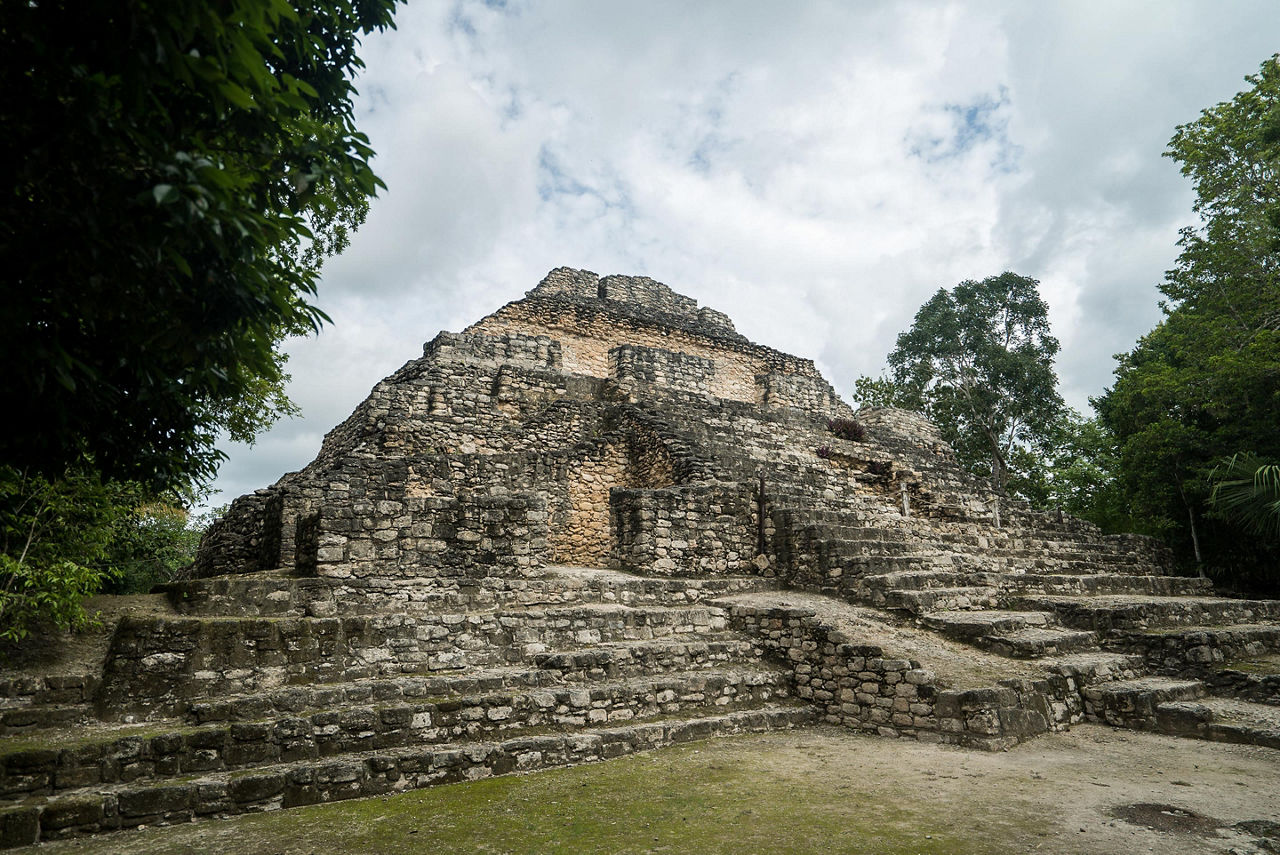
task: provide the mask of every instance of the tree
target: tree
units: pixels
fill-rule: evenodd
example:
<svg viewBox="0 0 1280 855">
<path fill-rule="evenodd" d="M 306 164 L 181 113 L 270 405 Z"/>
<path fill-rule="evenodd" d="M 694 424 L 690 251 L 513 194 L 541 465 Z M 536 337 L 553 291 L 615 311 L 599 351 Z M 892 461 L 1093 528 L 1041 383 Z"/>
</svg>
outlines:
<svg viewBox="0 0 1280 855">
<path fill-rule="evenodd" d="M 11 184 L 0 203 L 0 261 L 8 284 L 0 328 L 5 367 L 0 389 L 19 426 L 0 433 L 0 462 L 53 479 L 86 466 L 112 478 L 165 486 L 211 477 L 221 457 L 213 443 L 220 428 L 243 440 L 292 407 L 283 393 L 284 358 L 276 348 L 284 336 L 314 329 L 326 318 L 312 303 L 322 257 L 342 248 L 380 183 L 368 164 L 373 151 L 354 125 L 351 75 L 362 66 L 356 52 L 361 36 L 390 26 L 396 0 L 279 0 L 72 2 L 68 0 L 33 0 L 0 6 L 1 152 Z"/>
<path fill-rule="evenodd" d="M 213 445 L 220 429 L 243 442 L 293 407 L 285 395 L 283 337 L 316 329 L 326 318 L 312 303 L 323 258 L 343 249 L 380 183 L 369 166 L 372 150 L 354 125 L 352 75 L 362 66 L 356 52 L 361 36 L 389 27 L 397 0 L 189 0 L 98 2 L 28 0 L 0 5 L 0 150 L 10 187 L 0 199 L 0 260 L 7 284 L 0 336 L 5 367 L 0 390 L 11 414 L 0 448 L 0 637 L 17 638 L 41 621 L 69 627 L 83 620 L 80 599 L 110 579 L 141 588 L 147 575 L 173 572 L 190 540 L 175 514 L 160 514 L 157 500 L 212 476 L 222 456 Z M 136 560 L 140 549 L 161 549 L 160 563 Z"/>
<path fill-rule="evenodd" d="M 1181 230 L 1179 259 L 1162 284 L 1164 319 L 1128 353 L 1119 356 L 1115 383 L 1095 404 L 1119 443 L 1120 479 L 1136 510 L 1151 528 L 1167 532 L 1184 555 L 1230 577 L 1250 573 L 1252 568 L 1274 565 L 1280 552 L 1209 505 L 1214 470 L 1221 460 L 1246 452 L 1269 459 L 1280 458 L 1280 288 L 1280 64 L 1273 56 L 1248 81 L 1253 87 L 1203 112 L 1196 121 L 1178 127 L 1166 152 L 1194 182 L 1199 225 Z"/>
<path fill-rule="evenodd" d="M 94 474 L 76 473 L 53 480 L 3 467 L 0 471 L 0 641 L 19 641 L 34 627 L 45 623 L 64 628 L 76 628 L 84 624 L 86 617 L 80 601 L 98 590 L 110 573 L 102 562 L 131 505 L 130 487 L 103 482 Z"/>
<path fill-rule="evenodd" d="M 888 358 L 892 378 L 860 378 L 857 389 L 866 399 L 918 409 L 933 419 L 953 446 L 961 462 L 977 475 L 989 477 L 993 490 L 1002 496 L 1011 490 L 1025 497 L 1032 487 L 1028 466 L 1054 438 L 1054 429 L 1064 410 L 1052 361 L 1060 348 L 1049 327 L 1046 303 L 1039 297 L 1037 281 L 1008 272 L 981 281 L 963 281 L 950 292 L 942 288 L 919 309 L 910 330 L 901 334 Z"/>
</svg>

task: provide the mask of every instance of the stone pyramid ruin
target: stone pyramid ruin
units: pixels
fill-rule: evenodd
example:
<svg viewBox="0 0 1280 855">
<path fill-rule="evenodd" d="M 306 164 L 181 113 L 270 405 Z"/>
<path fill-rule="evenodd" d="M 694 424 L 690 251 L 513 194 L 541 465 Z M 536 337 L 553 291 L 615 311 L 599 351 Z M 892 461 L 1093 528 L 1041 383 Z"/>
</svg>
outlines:
<svg viewBox="0 0 1280 855">
<path fill-rule="evenodd" d="M 1087 522 L 1004 503 L 963 472 L 933 424 L 902 410 L 848 408 L 809 361 L 747 341 L 726 316 L 649 279 L 559 268 L 528 293 L 459 333 L 442 333 L 370 393 L 305 468 L 236 501 L 205 537 L 190 581 L 166 586 L 164 608 L 118 620 L 100 665 L 0 679 L 0 845 L 15 846 L 55 838 L 344 799 L 603 759 L 686 741 L 824 722 L 870 733 L 996 750 L 1083 721 L 1280 748 L 1280 603 L 1216 597 L 1208 581 L 1171 575 L 1166 550 L 1142 536 L 1105 536 Z"/>
</svg>

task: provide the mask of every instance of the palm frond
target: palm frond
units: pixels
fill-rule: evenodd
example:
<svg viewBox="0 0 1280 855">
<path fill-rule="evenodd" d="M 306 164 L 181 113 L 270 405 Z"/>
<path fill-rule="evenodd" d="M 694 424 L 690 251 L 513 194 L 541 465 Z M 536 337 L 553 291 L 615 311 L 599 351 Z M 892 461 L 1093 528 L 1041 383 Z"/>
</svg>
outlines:
<svg viewBox="0 0 1280 855">
<path fill-rule="evenodd" d="M 1270 539 L 1280 539 L 1280 464 L 1250 453 L 1241 453 L 1221 462 L 1210 475 L 1213 485 L 1209 500 L 1211 506 L 1224 517 L 1238 523 L 1246 530 Z"/>
</svg>

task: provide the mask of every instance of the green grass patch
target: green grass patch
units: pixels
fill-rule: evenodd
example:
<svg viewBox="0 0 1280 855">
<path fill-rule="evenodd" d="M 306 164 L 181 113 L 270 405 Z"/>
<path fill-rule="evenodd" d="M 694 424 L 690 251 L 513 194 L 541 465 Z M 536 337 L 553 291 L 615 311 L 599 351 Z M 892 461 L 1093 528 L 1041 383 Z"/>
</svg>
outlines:
<svg viewBox="0 0 1280 855">
<path fill-rule="evenodd" d="M 400 794 L 109 836 L 93 841 L 93 852 L 138 855 L 300 853 L 410 853 L 435 852 L 544 853 L 596 852 L 799 853 L 1008 853 L 1024 851 L 1019 843 L 1043 826 L 1043 818 L 1011 811 L 1007 805 L 956 812 L 953 806 L 932 802 L 926 794 L 860 774 L 825 754 L 822 734 L 794 734 L 787 737 L 743 737 L 699 743 L 584 766 L 442 786 Z M 46 854 L 75 849 L 75 840 L 44 847 Z"/>
</svg>

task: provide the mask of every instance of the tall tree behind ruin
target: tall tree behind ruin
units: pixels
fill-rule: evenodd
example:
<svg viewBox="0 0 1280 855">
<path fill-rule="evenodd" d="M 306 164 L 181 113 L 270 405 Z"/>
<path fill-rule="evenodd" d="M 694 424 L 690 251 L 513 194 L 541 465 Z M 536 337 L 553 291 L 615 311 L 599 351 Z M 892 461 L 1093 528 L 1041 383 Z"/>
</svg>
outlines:
<svg viewBox="0 0 1280 855">
<path fill-rule="evenodd" d="M 976 475 L 987 478 L 998 495 L 1012 492 L 1026 498 L 1036 478 L 1027 455 L 1034 459 L 1053 443 L 1064 410 L 1052 361 L 1060 348 L 1050 331 L 1047 306 L 1040 296 L 1036 280 L 1008 272 L 979 281 L 966 280 L 950 291 L 942 288 L 919 309 L 910 329 L 900 335 L 888 359 L 892 378 L 859 378 L 857 397 L 864 403 L 902 406 L 924 412 L 937 423 L 964 465 Z"/>
<path fill-rule="evenodd" d="M 1195 184 L 1199 225 L 1182 229 L 1178 261 L 1161 285 L 1165 318 L 1128 353 L 1119 355 L 1115 383 L 1096 403 L 1103 419 L 1119 439 L 1121 481 L 1135 510 L 1146 519 L 1149 530 L 1166 532 L 1185 557 L 1240 579 L 1277 564 L 1280 548 L 1209 506 L 1212 472 L 1224 459 L 1241 453 L 1262 460 L 1280 458 L 1280 242 L 1280 61 L 1272 56 L 1249 81 L 1251 88 L 1203 112 L 1199 119 L 1177 128 L 1166 153 Z"/>
</svg>

